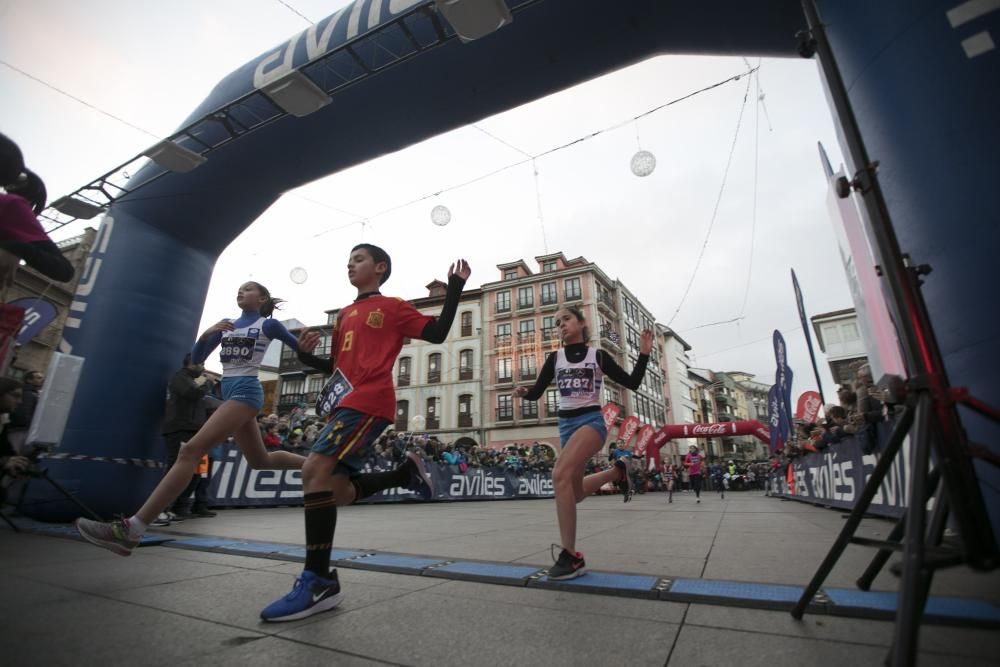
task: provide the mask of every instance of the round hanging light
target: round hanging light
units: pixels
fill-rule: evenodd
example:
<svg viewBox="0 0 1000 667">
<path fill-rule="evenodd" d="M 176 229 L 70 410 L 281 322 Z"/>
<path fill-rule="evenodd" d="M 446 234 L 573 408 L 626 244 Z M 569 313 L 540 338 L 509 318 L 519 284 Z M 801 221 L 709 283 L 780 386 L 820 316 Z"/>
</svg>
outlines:
<svg viewBox="0 0 1000 667">
<path fill-rule="evenodd" d="M 296 267 L 291 270 L 289 276 L 292 282 L 296 284 L 302 284 L 306 282 L 308 278 L 308 273 L 304 268 L 300 267 Z"/>
<path fill-rule="evenodd" d="M 438 205 L 431 210 L 431 219 L 434 224 L 440 226 L 446 226 L 451 220 L 451 212 L 446 206 Z"/>
<path fill-rule="evenodd" d="M 656 164 L 656 158 L 651 152 L 644 150 L 640 150 L 631 157 L 630 167 L 633 174 L 639 177 L 645 177 L 649 175 L 655 170 Z"/>
</svg>

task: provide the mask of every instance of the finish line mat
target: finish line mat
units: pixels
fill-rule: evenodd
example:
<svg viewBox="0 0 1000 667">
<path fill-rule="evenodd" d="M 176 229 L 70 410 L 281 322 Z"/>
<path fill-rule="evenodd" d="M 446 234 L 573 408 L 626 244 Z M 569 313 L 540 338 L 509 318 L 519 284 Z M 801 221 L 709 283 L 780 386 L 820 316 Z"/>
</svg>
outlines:
<svg viewBox="0 0 1000 667">
<path fill-rule="evenodd" d="M 334 549 L 331 555 L 332 564 L 338 567 L 496 584 L 646 599 L 790 611 L 804 590 L 804 586 L 719 580 L 661 577 L 643 574 L 589 570 L 583 577 L 565 581 L 548 580 L 547 569 L 528 565 L 347 549 Z M 297 562 L 303 562 L 305 553 L 301 546 L 216 537 L 188 537 L 148 533 L 139 546 L 158 546 Z M 809 606 L 808 612 L 854 617 L 890 620 L 894 618 L 898 596 L 894 592 L 831 588 L 821 588 Z M 927 602 L 924 621 L 937 624 L 1000 628 L 1000 606 L 981 599 L 932 595 Z M 19 518 L 16 523 L 22 532 L 82 540 L 71 524 L 47 524 Z"/>
</svg>

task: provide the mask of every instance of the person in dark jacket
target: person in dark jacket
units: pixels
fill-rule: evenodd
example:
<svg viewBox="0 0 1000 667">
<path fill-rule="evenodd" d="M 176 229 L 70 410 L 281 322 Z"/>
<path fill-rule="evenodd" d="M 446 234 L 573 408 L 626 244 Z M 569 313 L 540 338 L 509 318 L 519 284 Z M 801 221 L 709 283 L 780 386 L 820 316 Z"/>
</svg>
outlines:
<svg viewBox="0 0 1000 667">
<path fill-rule="evenodd" d="M 205 400 L 213 388 L 213 383 L 209 377 L 204 374 L 204 365 L 193 363 L 189 353 L 184 359 L 183 367 L 176 372 L 168 385 L 166 412 L 162 433 L 167 447 L 168 469 L 173 466 L 177 459 L 182 444 L 194 436 L 207 419 Z M 188 499 L 198 486 L 200 475 L 193 475 L 191 482 L 168 509 L 168 514 L 172 515 L 174 521 L 192 516 Z M 205 507 L 198 506 L 196 515 L 215 516 Z"/>
</svg>

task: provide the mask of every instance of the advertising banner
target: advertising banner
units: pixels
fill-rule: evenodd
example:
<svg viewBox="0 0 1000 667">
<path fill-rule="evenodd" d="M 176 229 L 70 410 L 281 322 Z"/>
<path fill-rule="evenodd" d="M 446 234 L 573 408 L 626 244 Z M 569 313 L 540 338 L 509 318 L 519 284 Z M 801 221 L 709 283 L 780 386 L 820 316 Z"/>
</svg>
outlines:
<svg viewBox="0 0 1000 667">
<path fill-rule="evenodd" d="M 221 459 L 212 461 L 209 494 L 209 505 L 215 507 L 271 506 L 279 505 L 301 505 L 303 496 L 301 472 L 293 470 L 252 470 L 237 447 L 227 444 L 220 446 Z M 519 473 L 505 468 L 469 468 L 463 474 L 456 465 L 428 464 L 427 469 L 432 478 L 435 491 L 434 500 L 480 500 L 514 498 L 539 498 L 554 497 L 551 472 L 524 471 Z M 417 499 L 413 493 L 398 487 L 364 499 L 360 503 L 400 502 Z M 380 471 L 372 468 L 371 472 Z"/>
<path fill-rule="evenodd" d="M 779 475 L 771 480 L 777 486 L 779 495 L 815 504 L 846 509 L 852 509 L 879 460 L 878 452 L 865 456 L 859 443 L 853 438 L 848 438 L 821 451 L 796 458 L 792 461 L 786 479 Z M 907 492 L 909 480 L 909 440 L 903 443 L 901 452 L 895 459 L 871 505 L 867 512 L 880 516 L 896 518 L 902 515 L 907 506 Z M 884 443 L 888 435 L 888 427 L 880 431 L 880 441 Z"/>
</svg>

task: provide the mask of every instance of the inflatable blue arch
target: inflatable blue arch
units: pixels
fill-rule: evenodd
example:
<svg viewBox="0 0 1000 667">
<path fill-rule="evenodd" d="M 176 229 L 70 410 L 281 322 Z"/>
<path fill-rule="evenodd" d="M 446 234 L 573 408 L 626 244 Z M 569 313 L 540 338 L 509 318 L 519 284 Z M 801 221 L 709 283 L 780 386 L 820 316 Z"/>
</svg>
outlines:
<svg viewBox="0 0 1000 667">
<path fill-rule="evenodd" d="M 214 265 L 220 252 L 284 192 L 326 175 L 650 57 L 665 54 L 720 54 L 799 58 L 797 32 L 808 26 L 799 0 L 504 0 L 440 2 L 429 0 L 359 0 L 253 60 L 223 79 L 147 166 L 134 180 L 153 179 L 142 190 L 116 199 L 100 231 L 89 272 L 79 291 L 76 327 L 65 330 L 65 347 L 87 359 L 60 451 L 90 456 L 148 458 L 157 454 L 164 385 L 193 340 Z M 998 57 L 992 41 L 1000 37 L 1000 15 L 987 3 L 928 0 L 816 0 L 869 154 L 880 162 L 880 179 L 902 249 L 935 269 L 923 289 L 951 381 L 993 405 L 1000 404 L 1000 351 L 996 267 L 1000 251 L 1000 145 Z M 49 464 L 51 475 L 76 489 L 83 500 L 104 515 L 135 509 L 159 479 L 159 470 L 82 460 L 54 460 Z M 472 5 L 509 11 L 511 21 L 478 39 L 464 40 L 456 34 Z M 970 412 L 962 415 L 971 439 L 998 449 L 1000 427 Z M 978 469 L 996 527 L 999 481 L 996 469 Z M 67 518 L 72 509 L 52 505 L 48 518 Z"/>
</svg>

